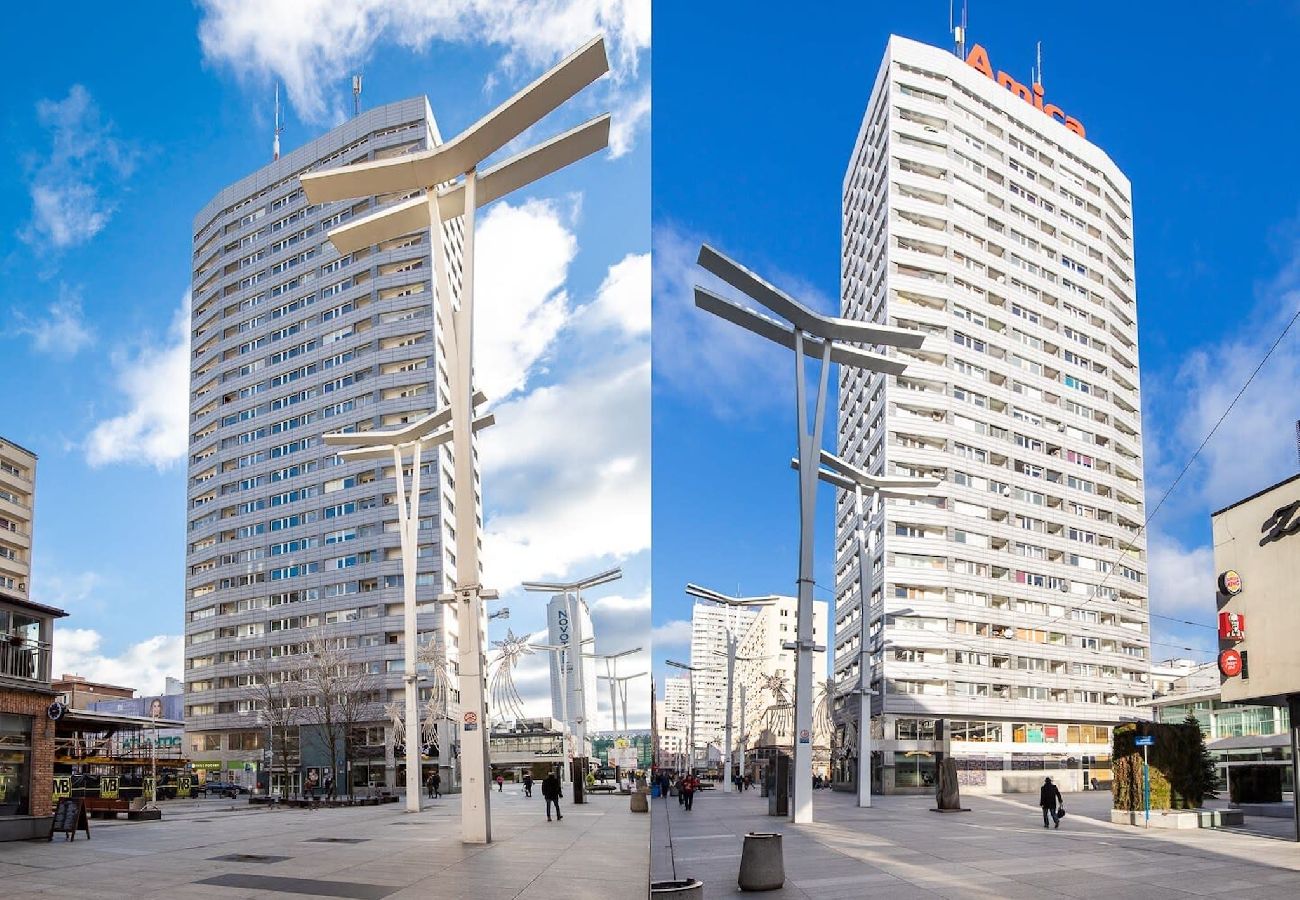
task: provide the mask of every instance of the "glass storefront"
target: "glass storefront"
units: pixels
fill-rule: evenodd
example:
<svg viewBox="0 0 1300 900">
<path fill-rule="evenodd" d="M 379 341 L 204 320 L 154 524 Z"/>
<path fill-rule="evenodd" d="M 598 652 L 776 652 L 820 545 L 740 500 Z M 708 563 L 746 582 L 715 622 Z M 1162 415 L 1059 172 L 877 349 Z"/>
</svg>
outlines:
<svg viewBox="0 0 1300 900">
<path fill-rule="evenodd" d="M 924 751 L 894 751 L 895 785 L 899 787 L 926 787 L 936 784 L 936 754 Z"/>
<path fill-rule="evenodd" d="M 0 816 L 11 815 L 28 815 L 30 798 L 30 765 L 32 717 L 0 713 Z"/>
</svg>

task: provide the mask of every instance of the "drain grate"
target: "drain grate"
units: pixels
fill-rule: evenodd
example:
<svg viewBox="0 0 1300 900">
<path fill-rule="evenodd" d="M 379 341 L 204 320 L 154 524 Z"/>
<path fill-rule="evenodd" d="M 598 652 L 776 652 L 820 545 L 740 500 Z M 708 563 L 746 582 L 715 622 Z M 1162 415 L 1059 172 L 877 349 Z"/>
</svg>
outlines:
<svg viewBox="0 0 1300 900">
<path fill-rule="evenodd" d="M 357 844 L 366 842 L 370 839 L 332 837 L 319 837 L 305 840 L 305 842 L 321 842 L 328 843 Z"/>
<path fill-rule="evenodd" d="M 287 856 L 264 855 L 254 854 L 229 854 L 208 858 L 212 861 L 251 863 L 269 864 L 287 860 L 291 858 Z"/>
</svg>

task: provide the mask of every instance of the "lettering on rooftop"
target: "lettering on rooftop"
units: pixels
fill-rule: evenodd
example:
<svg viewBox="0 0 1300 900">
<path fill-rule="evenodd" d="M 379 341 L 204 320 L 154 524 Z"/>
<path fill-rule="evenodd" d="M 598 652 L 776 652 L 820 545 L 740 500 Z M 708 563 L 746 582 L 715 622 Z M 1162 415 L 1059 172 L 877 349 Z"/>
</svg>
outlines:
<svg viewBox="0 0 1300 900">
<path fill-rule="evenodd" d="M 1055 104 L 1044 102 L 1044 90 L 1041 84 L 1035 83 L 1029 86 L 1020 83 L 1004 71 L 997 71 L 995 75 L 988 53 L 982 45 L 977 44 L 972 47 L 966 59 L 967 64 L 1057 121 L 1081 137 L 1086 137 L 1084 126 L 1079 120 L 1066 114 Z"/>
</svg>

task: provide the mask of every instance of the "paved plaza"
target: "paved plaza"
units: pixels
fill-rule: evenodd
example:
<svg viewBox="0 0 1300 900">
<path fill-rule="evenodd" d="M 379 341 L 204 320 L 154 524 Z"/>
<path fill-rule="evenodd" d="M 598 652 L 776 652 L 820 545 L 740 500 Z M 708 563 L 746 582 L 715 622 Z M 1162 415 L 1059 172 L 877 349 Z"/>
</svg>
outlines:
<svg viewBox="0 0 1300 900">
<path fill-rule="evenodd" d="M 1035 795 L 962 796 L 967 813 L 931 813 L 932 797 L 875 796 L 872 810 L 856 809 L 853 795 L 817 790 L 815 800 L 817 823 L 801 827 L 765 814 L 767 801 L 755 790 L 739 795 L 708 791 L 697 796 L 692 813 L 684 812 L 675 799 L 652 802 L 652 878 L 694 877 L 703 881 L 706 899 L 740 895 L 736 882 L 745 832 L 783 832 L 786 887 L 760 896 L 771 898 L 998 898 L 1093 898 L 1146 900 L 1226 895 L 1262 900 L 1300 897 L 1300 845 L 1294 844 L 1291 820 L 1249 817 L 1245 829 L 1184 831 L 1146 830 L 1109 823 L 1110 793 L 1066 794 L 1067 815 L 1059 830 L 1044 830 Z"/>
<path fill-rule="evenodd" d="M 362 900 L 487 900 L 568 898 L 590 900 L 644 896 L 648 879 L 649 815 L 630 813 L 627 795 L 597 796 L 579 807 L 565 804 L 562 822 L 547 823 L 540 791 L 525 799 L 519 787 L 491 795 L 495 842 L 487 847 L 466 845 L 459 840 L 459 796 L 425 801 L 421 813 L 405 813 L 402 805 L 312 810 L 267 809 L 221 799 L 165 802 L 163 822 L 91 822 L 91 841 L 82 833 L 70 844 L 57 834 L 54 841 L 0 843 L 0 897 L 103 898 L 270 898 L 329 897 Z"/>
</svg>

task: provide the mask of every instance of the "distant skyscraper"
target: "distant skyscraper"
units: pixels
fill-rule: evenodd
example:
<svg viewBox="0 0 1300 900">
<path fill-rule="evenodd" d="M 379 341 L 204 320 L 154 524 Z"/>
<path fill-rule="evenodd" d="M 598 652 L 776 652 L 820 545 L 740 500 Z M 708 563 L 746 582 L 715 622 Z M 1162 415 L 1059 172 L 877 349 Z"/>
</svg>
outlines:
<svg viewBox="0 0 1300 900">
<path fill-rule="evenodd" d="M 24 601 L 30 601 L 30 579 L 35 480 L 37 458 L 35 454 L 16 444 L 0 438 L 0 593 Z"/>
<path fill-rule="evenodd" d="M 547 606 L 548 624 L 548 644 L 570 647 L 566 663 L 569 668 L 567 707 L 569 725 L 575 735 L 583 736 L 595 730 L 597 725 L 597 671 L 592 660 L 582 655 L 594 653 L 594 634 L 590 612 L 585 600 L 579 601 L 572 597 L 561 594 L 553 597 Z M 561 701 L 561 677 L 558 654 L 550 653 L 552 715 L 555 719 L 563 721 Z"/>
<path fill-rule="evenodd" d="M 262 768 L 265 738 L 252 685 L 267 664 L 277 673 L 307 667 L 310 640 L 345 650 L 358 667 L 373 676 L 376 690 L 355 779 L 392 783 L 392 729 L 383 704 L 403 698 L 402 582 L 393 463 L 344 462 L 320 440 L 325 432 L 387 428 L 410 422 L 448 402 L 440 323 L 433 318 L 432 265 L 428 232 L 417 232 L 340 258 L 326 236 L 330 229 L 400 198 L 387 196 L 315 206 L 308 204 L 297 178 L 308 171 L 424 150 L 440 141 L 427 100 L 418 98 L 371 109 L 227 187 L 200 211 L 194 221 L 185 648 L 187 755 L 212 773 L 248 780 L 245 767 Z M 454 530 L 458 522 L 449 497 L 450 447 L 424 456 L 417 587 L 419 639 L 441 645 L 454 666 L 458 630 L 455 611 L 434 601 L 455 582 Z M 444 783 L 450 785 L 453 733 L 446 723 L 439 739 Z M 453 277 L 458 268 L 459 234 L 452 232 Z M 476 509 L 460 518 L 472 528 Z"/>
<path fill-rule="evenodd" d="M 1022 789 L 1048 771 L 1069 791 L 1109 767 L 1110 726 L 1151 696 L 1141 427 L 1131 192 L 1128 180 L 1106 153 L 1085 139 L 1081 121 L 1062 111 L 1069 85 L 1048 93 L 995 70 L 983 48 L 975 45 L 967 59 L 893 36 L 878 76 L 843 183 L 842 314 L 928 333 L 923 350 L 898 352 L 908 370 L 897 377 L 841 368 L 838 454 L 875 474 L 942 477 L 935 501 L 888 500 L 877 523 L 865 629 L 860 609 L 851 494 L 837 497 L 835 676 L 842 692 L 836 719 L 849 752 L 856 748 L 857 702 L 846 695 L 858 685 L 861 644 L 870 650 L 876 741 L 875 781 L 884 789 L 932 789 L 936 753 L 952 753 L 968 790 Z M 843 755 L 834 776 L 845 787 L 856 777 L 856 759 Z"/>
</svg>

